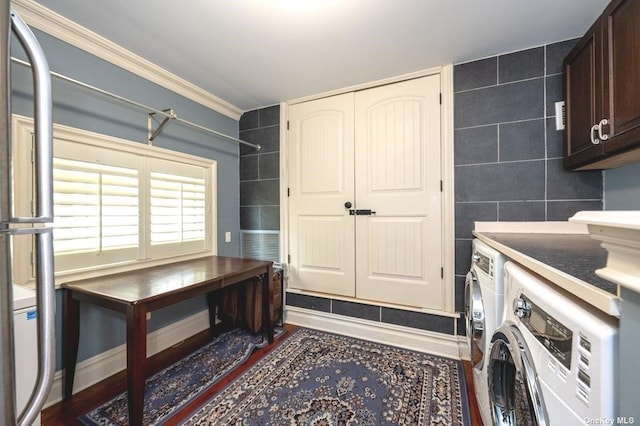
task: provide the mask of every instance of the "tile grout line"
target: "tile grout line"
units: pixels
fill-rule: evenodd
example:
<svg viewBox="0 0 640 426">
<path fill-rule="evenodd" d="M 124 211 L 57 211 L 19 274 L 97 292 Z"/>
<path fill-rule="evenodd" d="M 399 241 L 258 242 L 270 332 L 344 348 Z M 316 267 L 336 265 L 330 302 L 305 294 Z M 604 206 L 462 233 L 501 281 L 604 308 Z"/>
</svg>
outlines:
<svg viewBox="0 0 640 426">
<path fill-rule="evenodd" d="M 545 118 L 544 123 L 544 155 L 545 159 L 544 166 L 544 174 L 545 178 L 544 187 L 544 199 L 545 201 L 544 206 L 545 210 L 544 214 L 545 220 L 548 220 L 548 178 L 547 137 L 547 121 Z M 545 76 L 544 83 L 544 114 L 546 118 L 547 112 L 547 80 L 546 76 L 547 70 L 547 48 L 545 44 L 544 51 L 544 72 Z"/>
</svg>

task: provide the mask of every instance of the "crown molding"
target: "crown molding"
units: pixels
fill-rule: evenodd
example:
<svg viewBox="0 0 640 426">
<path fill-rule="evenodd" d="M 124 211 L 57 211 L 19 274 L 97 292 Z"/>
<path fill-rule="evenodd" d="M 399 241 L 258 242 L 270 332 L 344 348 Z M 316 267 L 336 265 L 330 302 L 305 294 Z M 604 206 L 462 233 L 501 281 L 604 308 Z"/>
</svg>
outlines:
<svg viewBox="0 0 640 426">
<path fill-rule="evenodd" d="M 12 0 L 12 7 L 22 18 L 27 24 L 89 53 L 148 80 L 228 117 L 238 121 L 243 112 L 241 109 L 170 72 L 131 52 L 103 37 L 39 4 L 32 0 Z"/>
</svg>

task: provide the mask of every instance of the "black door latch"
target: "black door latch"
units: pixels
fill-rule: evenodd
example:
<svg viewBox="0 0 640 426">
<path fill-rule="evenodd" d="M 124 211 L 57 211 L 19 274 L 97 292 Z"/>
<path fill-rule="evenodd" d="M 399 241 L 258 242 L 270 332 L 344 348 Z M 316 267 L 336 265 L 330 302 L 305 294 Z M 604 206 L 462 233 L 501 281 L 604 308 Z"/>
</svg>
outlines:
<svg viewBox="0 0 640 426">
<path fill-rule="evenodd" d="M 350 215 L 354 215 L 358 216 L 359 215 L 368 216 L 376 214 L 376 212 L 369 209 L 359 209 L 353 210 L 355 209 L 348 210 Z"/>
</svg>

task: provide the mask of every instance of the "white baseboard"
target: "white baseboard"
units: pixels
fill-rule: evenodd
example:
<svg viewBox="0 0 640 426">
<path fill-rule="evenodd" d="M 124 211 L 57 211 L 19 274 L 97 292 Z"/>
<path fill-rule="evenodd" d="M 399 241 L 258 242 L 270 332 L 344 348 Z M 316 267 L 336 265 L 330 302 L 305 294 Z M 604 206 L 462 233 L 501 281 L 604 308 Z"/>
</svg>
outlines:
<svg viewBox="0 0 640 426">
<path fill-rule="evenodd" d="M 460 349 L 462 348 L 460 337 L 400 326 L 322 312 L 287 306 L 285 316 L 285 322 L 291 324 L 335 333 L 418 351 L 455 359 L 461 359 Z"/>
<path fill-rule="evenodd" d="M 74 393 L 78 392 L 107 378 L 125 369 L 126 365 L 126 343 L 78 363 L 76 369 L 74 384 Z M 187 338 L 209 328 L 209 312 L 205 310 L 196 314 L 166 326 L 147 335 L 147 357 L 151 356 L 183 341 Z M 62 370 L 55 373 L 53 385 L 44 407 L 52 405 L 62 400 L 63 396 Z"/>
<path fill-rule="evenodd" d="M 469 343 L 467 340 L 466 336 L 458 336 L 458 340 L 460 357 L 461 359 L 466 361 L 470 361 L 470 350 Z"/>
</svg>

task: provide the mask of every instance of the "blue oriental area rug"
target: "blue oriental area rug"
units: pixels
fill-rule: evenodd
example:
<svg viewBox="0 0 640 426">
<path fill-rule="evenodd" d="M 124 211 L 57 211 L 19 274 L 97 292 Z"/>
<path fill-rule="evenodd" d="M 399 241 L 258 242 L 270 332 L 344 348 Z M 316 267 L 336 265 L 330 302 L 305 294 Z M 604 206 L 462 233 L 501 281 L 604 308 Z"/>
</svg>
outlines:
<svg viewBox="0 0 640 426">
<path fill-rule="evenodd" d="M 260 334 L 254 334 L 239 328 L 221 335 L 195 352 L 147 379 L 145 389 L 144 425 L 157 425 L 165 422 L 182 407 L 212 386 L 247 359 L 255 348 L 261 347 L 267 344 Z M 125 392 L 79 418 L 80 422 L 86 425 L 128 426 L 128 414 L 127 393 Z M 285 332 L 277 327 L 276 337 Z"/>
<path fill-rule="evenodd" d="M 272 351 L 207 402 L 182 424 L 189 425 L 452 425 L 469 425 L 468 405 L 462 365 L 459 361 L 337 335 L 306 329 L 299 329 Z"/>
</svg>

